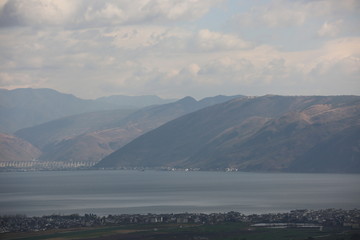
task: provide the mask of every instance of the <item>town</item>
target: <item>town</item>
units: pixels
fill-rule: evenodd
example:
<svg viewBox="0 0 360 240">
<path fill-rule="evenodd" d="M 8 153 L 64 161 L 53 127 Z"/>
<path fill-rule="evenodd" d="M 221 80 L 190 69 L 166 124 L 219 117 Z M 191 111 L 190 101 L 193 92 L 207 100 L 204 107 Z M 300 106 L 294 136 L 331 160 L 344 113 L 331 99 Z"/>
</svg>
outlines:
<svg viewBox="0 0 360 240">
<path fill-rule="evenodd" d="M 28 217 L 23 215 L 5 216 L 0 216 L 0 233 L 17 232 L 33 232 L 44 231 L 54 229 L 61 229 L 85 227 L 107 226 L 133 224 L 151 224 L 164 223 L 187 224 L 214 224 L 230 222 L 244 222 L 252 224 L 253 227 L 269 226 L 279 224 L 290 227 L 317 227 L 321 231 L 322 227 L 342 227 L 352 229 L 359 229 L 360 221 L 360 210 L 356 209 L 349 210 L 335 209 L 326 209 L 322 210 L 295 210 L 285 213 L 279 213 L 257 214 L 245 215 L 238 212 L 216 213 L 207 214 L 201 213 L 158 214 L 128 214 L 101 216 L 90 214 L 81 215 L 77 214 L 65 215 L 53 215 L 38 217 Z"/>
</svg>

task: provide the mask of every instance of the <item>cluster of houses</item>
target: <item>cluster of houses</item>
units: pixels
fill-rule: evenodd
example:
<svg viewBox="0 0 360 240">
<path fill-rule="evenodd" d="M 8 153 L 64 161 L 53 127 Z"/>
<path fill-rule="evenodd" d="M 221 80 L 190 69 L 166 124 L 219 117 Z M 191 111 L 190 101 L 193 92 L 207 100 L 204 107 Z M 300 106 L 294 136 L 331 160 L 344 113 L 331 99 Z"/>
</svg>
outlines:
<svg viewBox="0 0 360 240">
<path fill-rule="evenodd" d="M 65 215 L 54 215 L 38 217 L 27 217 L 22 215 L 8 216 L 0 216 L 0 233 L 13 232 L 42 231 L 53 229 L 59 229 L 83 227 L 122 225 L 127 224 L 148 224 L 165 223 L 188 224 L 214 224 L 228 222 L 247 222 L 255 225 L 261 223 L 267 224 L 274 223 L 280 223 L 293 224 L 293 226 L 305 226 L 303 224 L 316 224 L 319 226 L 343 227 L 359 229 L 360 219 L 360 210 L 356 209 L 351 210 L 333 209 L 327 209 L 323 210 L 296 210 L 286 213 L 279 213 L 259 214 L 245 215 L 238 212 L 218 213 L 207 214 L 201 213 L 162 214 L 128 214 L 101 216 L 93 214 L 77 215 L 79 214 Z"/>
</svg>

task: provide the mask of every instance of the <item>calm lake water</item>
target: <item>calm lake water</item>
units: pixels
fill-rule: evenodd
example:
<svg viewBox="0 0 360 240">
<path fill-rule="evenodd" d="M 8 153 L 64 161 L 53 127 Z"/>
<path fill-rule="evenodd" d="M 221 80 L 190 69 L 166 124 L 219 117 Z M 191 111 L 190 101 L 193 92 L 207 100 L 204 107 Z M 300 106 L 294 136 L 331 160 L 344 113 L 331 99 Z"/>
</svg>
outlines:
<svg viewBox="0 0 360 240">
<path fill-rule="evenodd" d="M 360 208 L 360 175 L 342 174 L 300 174 L 266 173 L 216 172 L 191 172 L 133 171 L 51 171 L 47 172 L 0 172 L 0 215 L 11 214 L 25 214 L 31 216 L 39 216 L 47 214 L 94 213 L 100 215 L 130 213 L 162 213 L 201 212 L 206 213 L 236 211 L 247 214 L 256 213 L 285 212 L 295 209 L 311 209 L 340 208 L 347 209 Z"/>
</svg>

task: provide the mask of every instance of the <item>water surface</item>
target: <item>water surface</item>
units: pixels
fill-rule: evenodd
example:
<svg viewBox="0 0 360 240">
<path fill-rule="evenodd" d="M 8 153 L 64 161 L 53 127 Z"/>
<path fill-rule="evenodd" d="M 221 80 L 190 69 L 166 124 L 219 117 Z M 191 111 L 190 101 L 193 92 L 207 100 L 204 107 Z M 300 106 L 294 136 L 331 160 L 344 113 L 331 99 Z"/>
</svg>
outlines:
<svg viewBox="0 0 360 240">
<path fill-rule="evenodd" d="M 94 213 L 100 215 L 130 213 L 162 213 L 201 212 L 206 213 L 236 211 L 247 214 L 256 213 L 283 212 L 295 209 L 310 209 L 341 208 L 345 209 L 360 208 L 360 175 L 344 174 L 301 174 L 267 173 L 217 172 L 177 172 L 155 171 L 50 171 L 46 172 L 0 172 L 0 214 L 25 214 L 31 216 L 38 216 L 47 214 Z"/>
</svg>

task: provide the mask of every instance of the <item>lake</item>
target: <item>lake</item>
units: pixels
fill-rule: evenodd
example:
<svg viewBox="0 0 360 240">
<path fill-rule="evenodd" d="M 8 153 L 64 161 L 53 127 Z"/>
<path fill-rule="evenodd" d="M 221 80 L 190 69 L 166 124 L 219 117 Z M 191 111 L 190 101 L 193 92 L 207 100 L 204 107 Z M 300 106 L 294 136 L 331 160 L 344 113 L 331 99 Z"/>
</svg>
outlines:
<svg viewBox="0 0 360 240">
<path fill-rule="evenodd" d="M 337 208 L 347 209 L 360 208 L 360 175 L 346 174 L 302 174 L 268 173 L 219 172 L 151 171 L 97 171 L 55 171 L 33 172 L 0 172 L 0 214 L 25 214 L 29 216 L 37 216 L 53 214 L 92 213 L 99 215 L 118 214 L 174 213 L 189 212 L 204 213 L 237 211 L 245 214 L 260 213 L 285 212 L 296 209 L 314 209 Z"/>
</svg>

